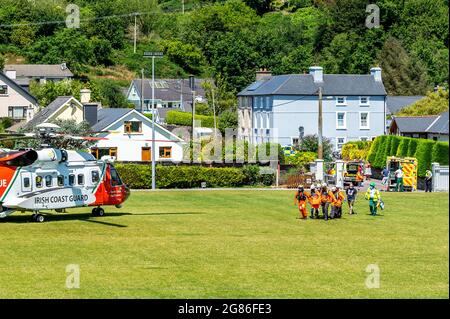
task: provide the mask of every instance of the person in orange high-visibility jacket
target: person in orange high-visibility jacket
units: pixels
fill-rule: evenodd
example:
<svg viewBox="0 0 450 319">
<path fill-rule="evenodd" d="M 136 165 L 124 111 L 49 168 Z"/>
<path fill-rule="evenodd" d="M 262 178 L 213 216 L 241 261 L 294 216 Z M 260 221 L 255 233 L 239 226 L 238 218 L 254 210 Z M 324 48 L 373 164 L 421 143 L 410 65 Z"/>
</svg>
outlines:
<svg viewBox="0 0 450 319">
<path fill-rule="evenodd" d="M 310 218 L 319 218 L 319 208 L 321 204 L 321 200 L 320 191 L 313 185 L 312 184 L 310 192 L 307 196 L 309 202 L 311 206 L 311 214 Z"/>
<path fill-rule="evenodd" d="M 307 219 L 308 216 L 307 211 L 307 198 L 308 200 L 306 193 L 305 193 L 303 185 L 299 185 L 299 186 L 294 198 L 294 205 L 298 205 L 299 213 L 300 213 L 299 218 L 303 219 Z"/>
<path fill-rule="evenodd" d="M 332 187 L 331 192 L 332 192 L 333 200 L 332 198 L 331 218 L 340 218 L 342 215 L 342 204 L 345 199 L 345 198 L 344 194 L 340 191 L 340 189 L 336 187 Z"/>
</svg>

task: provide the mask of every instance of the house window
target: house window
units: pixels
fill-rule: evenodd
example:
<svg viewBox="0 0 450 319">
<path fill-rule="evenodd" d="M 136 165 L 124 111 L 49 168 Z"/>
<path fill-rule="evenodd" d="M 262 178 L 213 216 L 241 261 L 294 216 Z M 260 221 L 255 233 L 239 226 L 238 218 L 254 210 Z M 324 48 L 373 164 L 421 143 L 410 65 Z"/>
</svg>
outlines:
<svg viewBox="0 0 450 319">
<path fill-rule="evenodd" d="M 172 147 L 160 147 L 159 150 L 159 157 L 162 158 L 167 158 L 165 159 L 171 158 Z"/>
<path fill-rule="evenodd" d="M 294 137 L 290 139 L 292 139 L 292 145 L 297 146 L 299 145 L 299 139 L 298 137 Z"/>
<path fill-rule="evenodd" d="M 344 137 L 337 137 L 336 142 L 336 146 L 338 150 L 341 150 L 343 146 L 346 142 L 346 138 Z"/>
<path fill-rule="evenodd" d="M 22 119 L 26 118 L 26 108 L 22 106 L 10 106 L 8 109 L 8 116 L 13 119 Z"/>
<path fill-rule="evenodd" d="M 369 113 L 367 112 L 360 112 L 360 129 L 369 129 Z"/>
<path fill-rule="evenodd" d="M 339 129 L 346 129 L 346 112 L 337 112 L 336 115 L 336 128 Z"/>
<path fill-rule="evenodd" d="M 369 138 L 367 137 L 360 137 L 360 139 L 359 137 L 360 141 L 369 141 Z"/>
<path fill-rule="evenodd" d="M 104 156 L 109 156 L 117 158 L 117 148 L 93 148 L 91 149 L 91 153 L 96 159 L 100 159 Z"/>
<path fill-rule="evenodd" d="M 369 106 L 369 97 L 367 97 L 361 96 L 360 99 L 360 105 L 363 106 Z"/>
<path fill-rule="evenodd" d="M 336 97 L 336 105 L 347 105 L 346 98 L 347 97 Z"/>
<path fill-rule="evenodd" d="M 124 131 L 126 134 L 141 133 L 142 133 L 142 122 L 138 121 L 128 121 L 124 122 Z"/>
<path fill-rule="evenodd" d="M 8 95 L 8 86 L 6 85 L 0 85 L 0 95 Z"/>
</svg>

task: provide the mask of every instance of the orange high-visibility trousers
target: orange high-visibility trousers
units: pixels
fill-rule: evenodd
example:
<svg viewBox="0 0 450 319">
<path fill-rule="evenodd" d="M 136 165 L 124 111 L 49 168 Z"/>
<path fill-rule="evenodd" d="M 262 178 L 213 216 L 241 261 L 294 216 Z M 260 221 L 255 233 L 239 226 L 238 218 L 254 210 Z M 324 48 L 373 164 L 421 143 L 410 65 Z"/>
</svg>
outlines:
<svg viewBox="0 0 450 319">
<path fill-rule="evenodd" d="M 306 201 L 299 201 L 298 204 L 299 211 L 302 217 L 305 218 L 308 216 L 307 211 L 306 205 Z"/>
</svg>

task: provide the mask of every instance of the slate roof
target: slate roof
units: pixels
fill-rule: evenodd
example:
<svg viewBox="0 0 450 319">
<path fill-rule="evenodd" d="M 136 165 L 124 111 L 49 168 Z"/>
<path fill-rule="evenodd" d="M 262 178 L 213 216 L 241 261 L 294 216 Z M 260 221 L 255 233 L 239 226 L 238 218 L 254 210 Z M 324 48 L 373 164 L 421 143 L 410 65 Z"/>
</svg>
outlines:
<svg viewBox="0 0 450 319">
<path fill-rule="evenodd" d="M 431 125 L 427 130 L 427 132 L 431 133 L 448 134 L 449 134 L 449 111 L 447 111 L 440 114 L 440 115 L 435 122 L 431 124 Z"/>
<path fill-rule="evenodd" d="M 155 79 L 155 99 L 165 101 L 180 101 L 180 96 L 183 95 L 183 101 L 192 101 L 192 96 L 191 91 L 189 85 L 189 80 L 183 79 L 184 80 L 174 79 Z M 151 100 L 152 94 L 151 79 L 144 79 L 144 100 Z M 205 92 L 201 84 L 206 80 L 200 79 L 195 79 L 195 86 L 196 96 L 205 96 Z M 141 96 L 141 79 L 136 79 L 131 83 L 134 85 L 139 96 Z"/>
<path fill-rule="evenodd" d="M 4 68 L 5 71 L 14 70 L 16 71 L 16 77 L 40 77 L 59 78 L 72 77 L 73 73 L 67 68 L 63 69 L 60 64 L 6 64 Z"/>
<path fill-rule="evenodd" d="M 423 96 L 387 96 L 386 100 L 386 104 L 387 110 L 389 114 L 395 114 L 401 110 L 401 109 L 410 105 L 414 103 L 423 98 L 425 97 Z"/>
<path fill-rule="evenodd" d="M 19 85 L 18 83 L 11 79 L 7 76 L 4 73 L 0 72 L 0 79 L 4 82 L 9 86 L 13 88 L 14 90 L 18 92 L 23 96 L 30 102 L 35 105 L 38 105 L 38 103 L 37 99 L 26 90 Z"/>
<path fill-rule="evenodd" d="M 92 128 L 93 131 L 101 131 L 103 130 L 116 121 L 127 114 L 133 111 L 133 109 L 127 108 L 102 108 L 98 110 L 97 124 L 93 125 Z"/>
<path fill-rule="evenodd" d="M 35 127 L 35 126 L 45 122 L 48 118 L 62 106 L 67 103 L 71 98 L 72 100 L 72 96 L 59 96 L 46 107 L 41 110 L 24 126 L 22 127 L 26 130 L 29 130 Z"/>
<path fill-rule="evenodd" d="M 268 77 L 253 83 L 238 94 L 238 96 L 269 95 L 316 95 L 319 85 L 313 81 L 313 75 L 309 74 L 293 74 L 289 75 L 281 75 Z M 387 95 L 383 83 L 376 81 L 372 75 L 350 75 L 324 74 L 322 86 L 323 88 L 323 95 L 344 95 L 348 96 L 357 95 L 378 95 L 383 96 Z"/>
</svg>

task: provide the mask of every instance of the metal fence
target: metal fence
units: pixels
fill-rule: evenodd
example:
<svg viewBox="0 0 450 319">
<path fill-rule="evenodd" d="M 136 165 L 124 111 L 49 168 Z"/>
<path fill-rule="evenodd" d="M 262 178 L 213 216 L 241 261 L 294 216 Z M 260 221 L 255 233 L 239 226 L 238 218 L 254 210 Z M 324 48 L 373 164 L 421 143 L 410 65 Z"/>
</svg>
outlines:
<svg viewBox="0 0 450 319">
<path fill-rule="evenodd" d="M 449 190 L 449 166 L 442 166 L 437 163 L 433 163 L 432 166 L 432 172 L 433 176 L 432 183 L 432 190 L 435 191 L 439 191 L 448 192 Z"/>
</svg>

